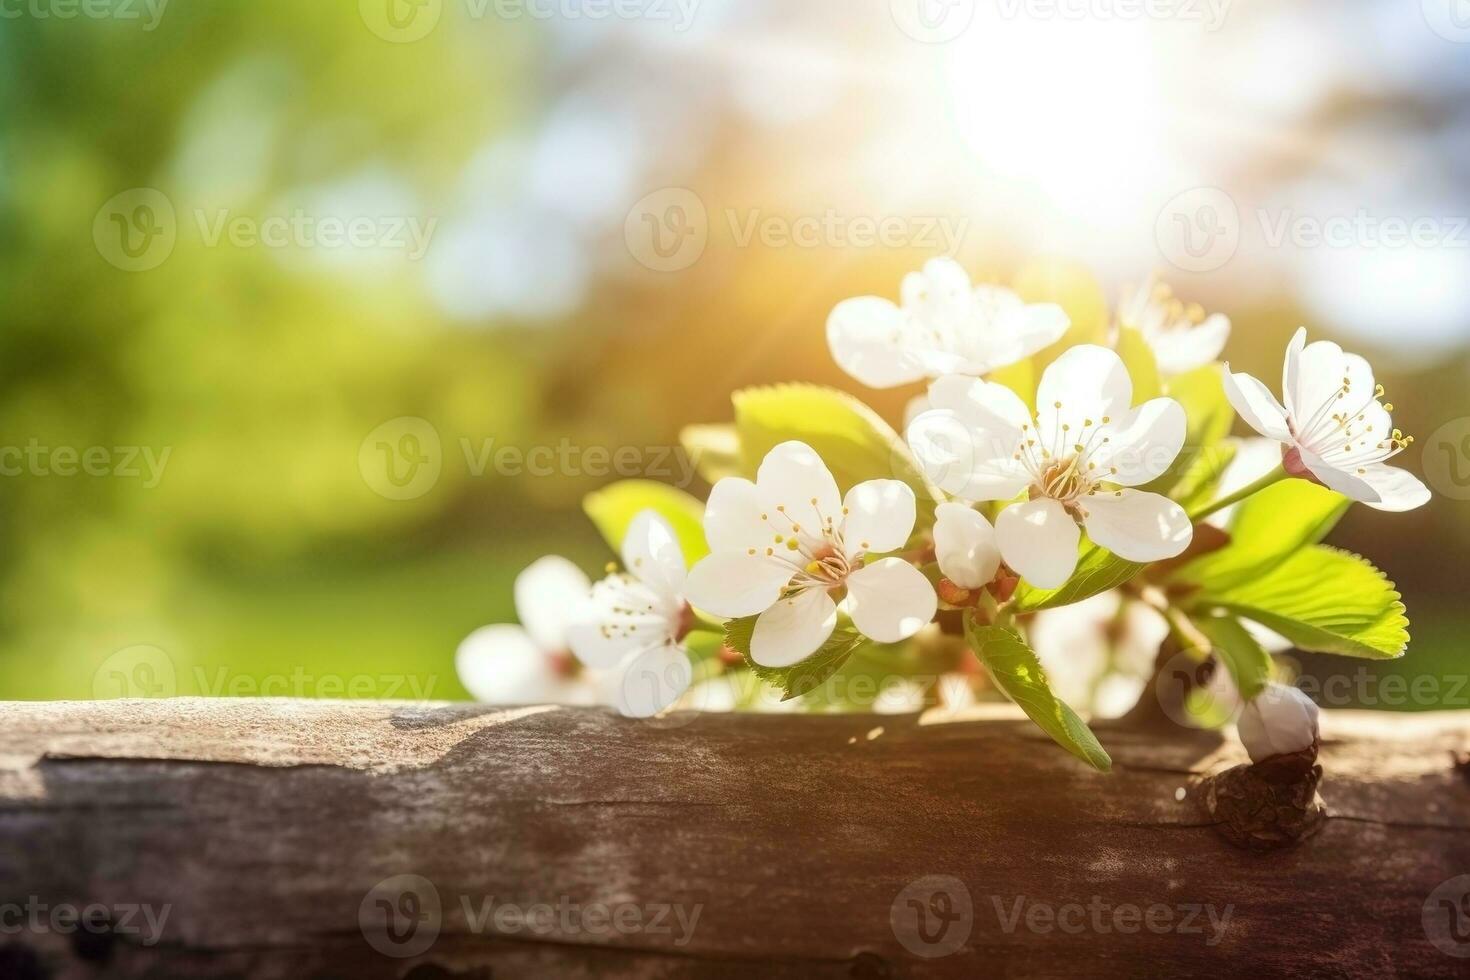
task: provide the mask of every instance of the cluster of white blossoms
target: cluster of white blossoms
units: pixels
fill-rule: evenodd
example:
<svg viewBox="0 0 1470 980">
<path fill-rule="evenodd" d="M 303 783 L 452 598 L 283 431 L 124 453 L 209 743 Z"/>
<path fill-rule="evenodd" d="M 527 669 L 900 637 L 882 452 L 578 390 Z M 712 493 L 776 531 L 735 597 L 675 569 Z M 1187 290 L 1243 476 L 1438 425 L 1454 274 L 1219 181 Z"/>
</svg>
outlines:
<svg viewBox="0 0 1470 980">
<path fill-rule="evenodd" d="M 937 258 L 903 280 L 898 304 L 878 296 L 845 300 L 831 312 L 826 333 L 835 362 L 859 382 L 878 389 L 928 382 L 905 429 L 906 445 L 933 494 L 915 495 L 922 480 L 873 479 L 842 490 L 816 449 L 802 441 L 781 442 L 764 455 L 753 480 L 730 476 L 714 483 L 702 520 L 709 553 L 689 568 L 671 525 L 650 509 L 634 517 L 621 545 L 622 566 L 594 585 L 564 559 L 543 558 L 517 580 L 516 599 L 523 627 L 490 626 L 468 637 L 459 652 L 459 672 L 469 690 L 483 701 L 609 702 L 633 717 L 654 715 L 679 702 L 695 676 L 685 639 L 692 630 L 720 631 L 733 620 L 748 620 L 748 648 L 735 655 L 766 669 L 791 668 L 822 650 L 839 632 L 887 645 L 912 638 L 944 608 L 1002 610 L 1019 581 L 1034 590 L 1059 589 L 1073 577 L 1086 541 L 1140 566 L 1181 556 L 1191 544 L 1197 524 L 1277 478 L 1302 477 L 1384 510 L 1407 510 L 1429 499 L 1422 482 L 1386 463 L 1413 441 L 1395 429 L 1367 362 L 1326 341 L 1307 345 L 1302 330 L 1287 348 L 1283 406 L 1259 380 L 1223 368 L 1224 391 L 1241 418 L 1265 438 L 1245 442 L 1211 506 L 1192 515 L 1177 501 L 1145 488 L 1171 471 L 1187 440 L 1185 408 L 1170 396 L 1134 402 L 1134 381 L 1121 355 L 1107 345 L 1077 344 L 1050 358 L 1031 397 L 986 376 L 1043 353 L 1066 336 L 1071 322 L 1059 304 L 1027 302 L 1006 287 L 975 284 L 956 262 Z M 1087 691 L 1107 689 L 1111 715 L 1135 698 L 1168 626 L 1159 610 L 1109 591 L 1070 612 L 1043 612 L 1029 628 L 1049 670 L 1062 671 L 1069 649 L 1088 649 Z M 1215 363 L 1230 333 L 1230 320 L 1176 300 L 1168 288 L 1151 280 L 1126 295 L 1114 327 L 1141 336 L 1165 379 Z M 1250 752 L 1295 751 L 1307 729 L 1300 704 L 1290 699 L 1248 710 Z M 1135 620 L 1136 644 L 1120 672 L 1103 642 L 1085 637 Z M 1292 733 L 1278 738 L 1272 717 L 1294 718 Z"/>
</svg>

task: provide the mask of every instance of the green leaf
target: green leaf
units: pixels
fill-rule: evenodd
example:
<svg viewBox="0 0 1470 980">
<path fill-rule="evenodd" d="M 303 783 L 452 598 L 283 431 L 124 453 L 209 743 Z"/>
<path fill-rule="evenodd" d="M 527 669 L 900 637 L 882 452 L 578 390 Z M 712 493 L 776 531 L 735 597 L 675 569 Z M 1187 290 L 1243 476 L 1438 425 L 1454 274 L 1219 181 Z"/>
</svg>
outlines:
<svg viewBox="0 0 1470 980">
<path fill-rule="evenodd" d="M 1035 410 L 1035 398 L 1038 381 L 1035 364 L 1029 357 L 1013 364 L 999 368 L 986 375 L 986 380 L 1003 385 L 1015 393 L 1034 414 Z"/>
<path fill-rule="evenodd" d="M 1274 629 L 1304 650 L 1376 659 L 1392 659 L 1402 655 L 1409 640 L 1405 609 L 1392 582 L 1379 570 L 1361 557 L 1319 544 L 1300 549 L 1267 574 L 1243 581 L 1222 592 L 1205 592 L 1189 600 L 1191 610 L 1221 608 Z"/>
<path fill-rule="evenodd" d="M 856 652 L 870 641 L 850 626 L 838 626 L 823 646 L 805 660 L 786 668 L 770 668 L 755 663 L 750 657 L 750 646 L 758 615 L 727 621 L 724 644 L 741 653 L 753 673 L 762 680 L 781 689 L 784 701 L 803 696 L 819 688 Z"/>
<path fill-rule="evenodd" d="M 1230 524 L 1231 542 L 1225 547 L 1183 565 L 1169 577 L 1169 583 L 1194 585 L 1210 593 L 1224 592 L 1238 584 L 1268 573 L 1291 554 L 1304 547 L 1319 543 L 1347 511 L 1351 501 L 1342 495 L 1304 480 L 1290 479 L 1272 485 L 1248 498 L 1238 505 Z"/>
<path fill-rule="evenodd" d="M 1196 455 L 1193 462 L 1169 493 L 1187 512 L 1193 512 L 1212 502 L 1217 496 L 1217 489 L 1225 472 L 1238 453 L 1238 443 L 1227 440 L 1206 448 Z"/>
<path fill-rule="evenodd" d="M 1073 574 L 1062 587 L 1052 590 L 1037 589 L 1022 581 L 1015 594 L 1015 612 L 1022 613 L 1068 605 L 1120 586 L 1138 574 L 1145 566 L 1141 564 L 1127 561 L 1090 542 L 1084 537 L 1080 545 L 1081 555 Z"/>
<path fill-rule="evenodd" d="M 1133 403 L 1137 405 L 1160 396 L 1162 392 L 1160 377 L 1156 359 L 1152 349 L 1138 329 L 1125 326 L 1120 329 L 1117 345 L 1117 351 L 1127 369 L 1133 384 Z"/>
<path fill-rule="evenodd" d="M 743 470 L 753 474 L 768 451 L 784 441 L 798 440 L 811 446 L 827 465 L 843 492 L 861 482 L 876 479 L 897 479 L 911 486 L 919 502 L 916 533 L 927 529 L 934 521 L 934 508 L 925 504 L 942 498 L 924 480 L 904 441 L 875 412 L 853 397 L 837 390 L 812 385 L 786 384 L 777 386 L 745 389 L 734 394 L 733 399 Z"/>
<path fill-rule="evenodd" d="M 1176 497 L 1175 491 L 1182 486 L 1190 487 L 1191 492 L 1197 492 L 1202 481 L 1213 471 L 1216 480 L 1223 467 L 1218 454 L 1218 446 L 1230 432 L 1235 414 L 1224 391 L 1220 365 L 1209 364 L 1170 379 L 1164 392 L 1179 402 L 1185 410 L 1187 421 L 1186 437 L 1183 450 L 1166 472 L 1143 489 Z M 1199 467 L 1206 467 L 1206 474 L 1198 474 Z"/>
<path fill-rule="evenodd" d="M 999 688 L 1057 743 L 1097 770 L 1105 772 L 1111 768 L 1111 759 L 1087 724 L 1068 706 L 1053 694 L 1038 658 L 1016 631 L 1002 627 L 981 625 L 967 618 L 966 633 L 971 647 L 992 676 Z"/>
<path fill-rule="evenodd" d="M 680 442 L 699 475 L 711 485 L 726 477 L 733 476 L 753 477 L 753 471 L 747 472 L 742 465 L 739 436 L 733 424 L 687 425 L 680 433 Z"/>
<path fill-rule="evenodd" d="M 1243 698 L 1249 701 L 1263 690 L 1271 674 L 1271 659 L 1269 654 L 1234 616 L 1205 614 L 1191 617 L 1192 622 L 1212 644 L 1212 650 L 1229 671 Z"/>
<path fill-rule="evenodd" d="M 601 533 L 614 552 L 620 553 L 623 540 L 634 517 L 643 510 L 652 509 L 667 520 L 673 528 L 678 539 L 686 562 L 690 565 L 709 554 L 709 550 L 703 528 L 704 505 L 700 501 L 683 491 L 665 484 L 646 480 L 625 480 L 610 485 L 587 495 L 583 502 L 584 511 Z"/>
</svg>

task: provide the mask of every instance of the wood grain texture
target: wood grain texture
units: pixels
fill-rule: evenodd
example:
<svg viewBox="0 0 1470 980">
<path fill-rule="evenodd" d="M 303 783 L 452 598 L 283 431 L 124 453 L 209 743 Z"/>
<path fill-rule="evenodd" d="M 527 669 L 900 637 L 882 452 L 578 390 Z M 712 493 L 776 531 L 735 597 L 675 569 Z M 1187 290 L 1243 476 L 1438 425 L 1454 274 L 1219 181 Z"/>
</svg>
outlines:
<svg viewBox="0 0 1470 980">
<path fill-rule="evenodd" d="M 1197 807 L 1199 776 L 1244 761 L 1238 747 L 1211 733 L 1177 733 L 1171 740 L 1101 728 L 1116 770 L 1099 776 L 1005 713 L 962 723 L 922 726 L 915 717 L 684 715 L 647 723 L 620 719 L 603 710 L 289 701 L 183 699 L 0 706 L 0 977 L 663 977 L 1218 976 L 1222 975 L 1467 976 L 1470 963 L 1432 945 L 1423 925 L 1426 899 L 1444 881 L 1470 872 L 1470 785 L 1453 760 L 1470 746 L 1470 716 L 1323 713 L 1323 795 L 1331 815 L 1323 832 L 1291 852 L 1255 855 L 1230 847 Z M 4 904 L 106 906 L 114 927 L 108 934 L 8 926 Z M 442 914 L 422 919 L 405 947 L 388 940 L 378 897 L 403 912 L 400 874 L 430 882 Z M 933 875 L 963 883 L 952 921 L 933 946 L 920 939 L 909 898 L 929 902 Z M 169 909 L 155 944 L 121 926 L 129 906 Z M 479 917 L 487 908 L 552 906 L 528 924 Z M 602 903 L 626 928 L 574 919 Z M 432 939 L 415 957 L 386 956 L 372 944 L 400 951 Z M 420 911 L 433 900 L 416 882 Z"/>
</svg>

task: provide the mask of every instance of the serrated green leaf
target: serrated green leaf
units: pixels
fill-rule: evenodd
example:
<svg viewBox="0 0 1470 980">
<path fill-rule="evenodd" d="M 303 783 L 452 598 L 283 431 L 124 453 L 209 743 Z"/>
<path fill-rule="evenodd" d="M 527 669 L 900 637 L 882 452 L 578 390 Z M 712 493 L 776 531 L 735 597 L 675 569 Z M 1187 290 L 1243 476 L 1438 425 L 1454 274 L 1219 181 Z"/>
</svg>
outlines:
<svg viewBox="0 0 1470 980">
<path fill-rule="evenodd" d="M 820 687 L 862 647 L 871 642 L 850 626 L 838 626 L 825 644 L 805 660 L 786 668 L 770 668 L 755 663 L 750 656 L 750 647 L 758 615 L 727 621 L 725 635 L 725 645 L 741 653 L 753 673 L 760 679 L 782 690 L 784 701 L 808 694 Z"/>
<path fill-rule="evenodd" d="M 1016 613 L 1025 613 L 1072 604 L 1119 586 L 1135 577 L 1145 566 L 1141 564 L 1127 561 L 1092 543 L 1084 537 L 1081 541 L 1079 562 L 1067 583 L 1057 589 L 1049 590 L 1037 589 L 1023 582 L 1017 589 L 1014 600 Z"/>
<path fill-rule="evenodd" d="M 1212 644 L 1212 650 L 1229 671 L 1243 698 L 1249 701 L 1263 690 L 1271 674 L 1271 659 L 1269 654 L 1236 617 L 1226 614 L 1202 614 L 1191 617 L 1192 622 Z"/>
<path fill-rule="evenodd" d="M 753 471 L 747 473 L 742 464 L 739 436 L 733 424 L 688 425 L 680 431 L 680 442 L 701 478 L 711 485 L 726 477 L 733 476 L 753 477 Z"/>
<path fill-rule="evenodd" d="M 1188 598 L 1191 610 L 1224 609 L 1273 629 L 1304 650 L 1376 659 L 1392 659 L 1402 655 L 1409 640 L 1406 612 L 1393 583 L 1375 566 L 1358 556 L 1319 544 L 1297 550 L 1267 574 L 1243 581 L 1222 592 L 1202 592 Z"/>
<path fill-rule="evenodd" d="M 1133 383 L 1133 403 L 1137 405 L 1162 395 L 1160 376 L 1154 352 L 1139 330 L 1125 326 L 1120 329 L 1117 344 L 1117 351 L 1125 366 Z"/>
<path fill-rule="evenodd" d="M 1203 466 L 1209 471 L 1224 472 L 1217 455 L 1211 455 L 1229 433 L 1235 418 L 1235 413 L 1224 392 L 1221 369 L 1218 365 L 1210 364 L 1171 378 L 1166 385 L 1165 394 L 1179 402 L 1185 410 L 1187 422 L 1184 448 L 1165 473 L 1142 489 L 1175 497 L 1176 488 L 1190 483 L 1196 492 L 1203 477 L 1197 470 Z"/>
<path fill-rule="evenodd" d="M 1038 658 L 1016 631 L 1003 627 L 982 625 L 968 618 L 965 631 L 969 643 L 1000 689 L 1058 744 L 1097 770 L 1105 772 L 1111 768 L 1111 759 L 1087 724 L 1067 705 L 1054 695 Z"/>
<path fill-rule="evenodd" d="M 1298 549 L 1321 542 L 1346 512 L 1352 502 L 1342 495 L 1304 480 L 1290 479 L 1272 485 L 1248 498 L 1238 505 L 1229 525 L 1231 540 L 1227 546 L 1183 565 L 1168 577 L 1169 583 L 1195 586 L 1212 593 L 1223 592 L 1238 584 L 1268 573 Z"/>
<path fill-rule="evenodd" d="M 673 528 L 681 546 L 686 563 L 691 565 L 710 553 L 703 528 L 704 505 L 688 493 L 668 485 L 646 480 L 626 480 L 617 482 L 587 495 L 583 501 L 583 509 L 615 553 L 620 553 L 623 540 L 634 517 L 643 510 L 652 509 L 666 519 Z"/>
<path fill-rule="evenodd" d="M 820 455 L 844 492 L 859 483 L 875 479 L 897 479 L 911 486 L 919 503 L 916 533 L 932 526 L 934 516 L 932 502 L 941 498 L 926 482 L 902 438 L 870 408 L 844 392 L 813 385 L 791 384 L 747 389 L 734 393 L 733 400 L 743 470 L 753 474 L 766 454 L 778 444 L 795 439 L 810 445 Z"/>
</svg>

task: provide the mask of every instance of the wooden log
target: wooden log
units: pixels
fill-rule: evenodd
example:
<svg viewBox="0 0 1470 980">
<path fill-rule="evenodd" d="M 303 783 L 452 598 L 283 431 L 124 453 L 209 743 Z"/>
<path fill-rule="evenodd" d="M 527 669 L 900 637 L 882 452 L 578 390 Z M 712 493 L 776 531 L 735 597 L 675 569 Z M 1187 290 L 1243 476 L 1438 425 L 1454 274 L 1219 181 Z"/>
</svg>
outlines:
<svg viewBox="0 0 1470 980">
<path fill-rule="evenodd" d="M 1470 786 L 1454 759 L 1470 745 L 1470 716 L 1323 712 L 1322 794 L 1331 815 L 1322 831 L 1293 850 L 1259 855 L 1226 844 L 1199 807 L 1200 777 L 1245 760 L 1237 745 L 1207 731 L 1154 735 L 1102 729 L 1116 769 L 1097 775 L 1006 712 L 960 723 L 923 725 L 916 717 L 683 714 L 641 723 L 599 710 L 263 700 L 177 700 L 0 705 L 0 977 L 660 977 L 1219 976 L 1224 975 L 1467 976 L 1470 952 L 1470 857 Z"/>
</svg>

